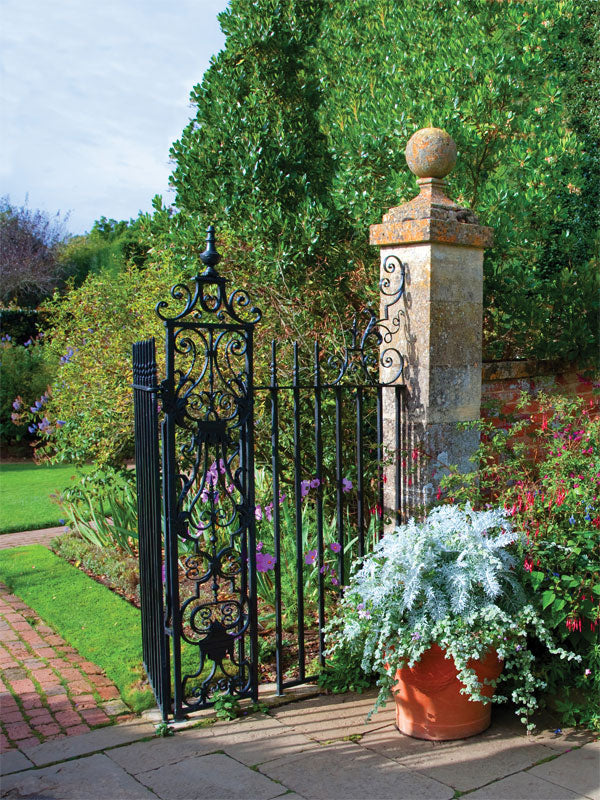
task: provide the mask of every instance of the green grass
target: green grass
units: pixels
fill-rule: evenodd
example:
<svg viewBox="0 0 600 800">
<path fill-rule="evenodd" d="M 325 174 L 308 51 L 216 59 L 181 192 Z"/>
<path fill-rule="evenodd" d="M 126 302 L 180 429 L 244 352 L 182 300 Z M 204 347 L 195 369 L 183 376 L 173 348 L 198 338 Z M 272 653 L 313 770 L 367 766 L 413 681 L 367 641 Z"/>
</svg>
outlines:
<svg viewBox="0 0 600 800">
<path fill-rule="evenodd" d="M 6 464 L 0 465 L 0 533 L 38 529 L 57 526 L 62 515 L 60 507 L 49 498 L 51 494 L 59 493 L 69 485 L 72 477 L 76 475 L 77 470 L 74 466 L 62 465 L 41 466 L 30 463 Z"/>
<path fill-rule="evenodd" d="M 149 688 L 140 689 L 138 685 L 143 676 L 140 611 L 118 596 L 42 546 L 32 546 L 0 550 L 0 579 L 62 637 L 82 655 L 102 668 L 119 690 L 124 701 L 136 712 L 154 706 L 154 696 Z"/>
</svg>

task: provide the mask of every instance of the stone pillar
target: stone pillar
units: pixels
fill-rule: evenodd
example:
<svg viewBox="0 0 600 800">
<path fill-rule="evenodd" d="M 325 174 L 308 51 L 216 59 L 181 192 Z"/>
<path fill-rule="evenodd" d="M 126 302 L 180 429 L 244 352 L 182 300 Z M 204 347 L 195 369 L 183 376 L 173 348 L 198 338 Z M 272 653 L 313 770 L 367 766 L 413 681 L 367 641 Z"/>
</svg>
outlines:
<svg viewBox="0 0 600 800">
<path fill-rule="evenodd" d="M 418 514 L 434 497 L 445 464 L 457 464 L 463 472 L 474 468 L 468 460 L 478 443 L 478 432 L 460 430 L 457 423 L 477 419 L 480 414 L 482 362 L 483 250 L 492 244 L 493 229 L 481 225 L 473 212 L 454 203 L 445 194 L 446 178 L 456 162 L 456 145 L 448 133 L 436 128 L 426 128 L 413 135 L 406 148 L 407 164 L 416 177 L 421 193 L 409 203 L 391 209 L 383 217 L 383 222 L 370 227 L 370 244 L 379 246 L 381 257 L 381 316 L 393 321 L 391 339 L 382 344 L 382 350 L 391 348 L 403 354 L 405 361 L 404 373 L 394 381 L 405 384 L 405 403 L 401 423 L 402 453 L 398 452 L 398 438 L 394 390 L 385 390 L 383 407 L 384 449 L 390 462 L 385 473 L 384 505 L 388 516 L 401 506 L 402 517 Z M 402 479 L 402 504 L 396 496 L 397 474 L 404 458 L 414 474 L 405 469 Z M 382 356 L 381 380 L 388 383 L 392 378 Z M 398 300 L 393 297 L 403 276 L 405 290 Z"/>
</svg>

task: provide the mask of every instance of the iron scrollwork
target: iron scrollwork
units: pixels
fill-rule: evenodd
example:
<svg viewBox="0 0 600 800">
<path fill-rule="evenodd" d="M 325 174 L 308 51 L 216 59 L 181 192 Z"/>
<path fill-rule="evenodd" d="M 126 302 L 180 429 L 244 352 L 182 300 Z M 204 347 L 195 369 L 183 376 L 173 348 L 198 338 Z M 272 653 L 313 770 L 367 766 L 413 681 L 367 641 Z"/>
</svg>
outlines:
<svg viewBox="0 0 600 800">
<path fill-rule="evenodd" d="M 367 320 L 361 331 L 355 316 L 350 332 L 350 340 L 345 346 L 341 354 L 330 355 L 326 363 L 333 374 L 330 385 L 337 385 L 348 379 L 358 382 L 365 380 L 368 384 L 392 385 L 400 380 L 404 371 L 404 357 L 393 344 L 394 338 L 400 327 L 404 313 L 398 302 L 404 296 L 406 267 L 394 254 L 387 256 L 382 265 L 383 275 L 379 284 L 380 296 L 386 300 L 382 305 L 380 318 L 370 307 L 364 310 Z M 385 379 L 382 378 L 381 367 L 387 372 Z"/>
<path fill-rule="evenodd" d="M 182 642 L 197 647 L 196 669 L 175 677 L 175 713 L 209 704 L 216 691 L 225 691 L 241 697 L 253 694 L 253 669 L 246 640 L 252 633 L 252 604 L 251 555 L 254 550 L 254 480 L 252 464 L 252 343 L 254 326 L 262 316 L 244 290 L 227 291 L 227 280 L 214 269 L 221 258 L 215 247 L 215 235 L 212 226 L 208 229 L 207 248 L 200 256 L 206 270 L 196 276 L 193 289 L 182 283 L 172 287 L 170 297 L 184 307 L 172 312 L 168 301 L 160 301 L 155 313 L 164 321 L 167 334 L 167 374 L 162 386 L 162 403 L 165 416 L 162 433 L 167 439 L 165 454 L 164 474 L 171 485 L 165 487 L 165 496 L 172 498 L 166 530 L 172 541 L 166 547 L 171 595 L 167 604 L 170 610 L 173 647 L 180 650 Z"/>
</svg>

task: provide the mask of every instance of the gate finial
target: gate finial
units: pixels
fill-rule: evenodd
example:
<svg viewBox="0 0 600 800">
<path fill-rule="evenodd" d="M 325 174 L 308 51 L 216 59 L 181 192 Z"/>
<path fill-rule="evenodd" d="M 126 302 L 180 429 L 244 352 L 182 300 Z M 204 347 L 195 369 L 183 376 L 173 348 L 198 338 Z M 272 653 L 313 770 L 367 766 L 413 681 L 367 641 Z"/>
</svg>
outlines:
<svg viewBox="0 0 600 800">
<path fill-rule="evenodd" d="M 205 251 L 201 253 L 199 257 L 206 267 L 206 269 L 203 274 L 205 276 L 218 276 L 217 272 L 214 268 L 219 262 L 221 259 L 221 255 L 217 252 L 215 244 L 215 229 L 213 225 L 210 225 L 207 230 L 207 239 L 206 237 L 207 246 Z"/>
</svg>

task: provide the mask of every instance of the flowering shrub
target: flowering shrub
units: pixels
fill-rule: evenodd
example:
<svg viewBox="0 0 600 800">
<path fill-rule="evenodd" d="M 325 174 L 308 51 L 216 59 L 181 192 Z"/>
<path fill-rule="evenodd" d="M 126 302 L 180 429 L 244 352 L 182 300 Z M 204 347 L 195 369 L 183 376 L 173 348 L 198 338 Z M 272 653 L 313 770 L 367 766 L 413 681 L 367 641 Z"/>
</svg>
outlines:
<svg viewBox="0 0 600 800">
<path fill-rule="evenodd" d="M 537 659 L 550 688 L 562 696 L 556 706 L 580 723 L 595 727 L 600 723 L 597 711 L 588 701 L 589 691 L 600 693 L 600 672 L 597 668 L 599 655 L 600 587 L 600 420 L 595 414 L 597 406 L 563 398 L 538 395 L 534 413 L 525 414 L 520 420 L 504 420 L 501 427 L 495 427 L 493 422 L 479 422 L 481 445 L 474 459 L 480 468 L 467 476 L 454 472 L 442 481 L 447 498 L 459 502 L 470 501 L 479 508 L 491 503 L 504 506 L 514 527 L 523 532 L 518 566 L 520 577 L 534 605 L 555 637 L 567 641 L 570 648 L 582 656 L 582 662 L 569 668 L 563 663 L 547 657 Z M 524 394 L 520 403 L 521 410 L 531 406 L 532 398 Z"/>
<path fill-rule="evenodd" d="M 0 438 L 4 441 L 29 439 L 38 437 L 38 424 L 43 426 L 42 431 L 49 423 L 43 411 L 49 399 L 48 387 L 55 371 L 43 342 L 41 334 L 34 339 L 29 339 L 21 345 L 14 342 L 8 334 L 0 338 Z M 38 422 L 29 421 L 34 413 Z"/>
<path fill-rule="evenodd" d="M 362 666 L 365 672 L 378 672 L 380 690 L 375 709 L 385 702 L 391 691 L 397 669 L 415 664 L 432 644 L 437 644 L 453 659 L 465 691 L 472 699 L 491 702 L 481 694 L 481 685 L 474 670 L 468 666 L 469 659 L 479 659 L 493 649 L 504 662 L 504 670 L 497 683 L 510 683 L 512 700 L 522 721 L 533 727 L 528 718 L 537 705 L 535 693 L 546 685 L 535 670 L 535 657 L 527 638 L 535 636 L 552 653 L 569 660 L 578 657 L 555 645 L 540 615 L 531 604 L 524 602 L 524 594 L 515 574 L 516 559 L 512 552 L 519 539 L 502 510 L 474 511 L 468 504 L 464 510 L 450 505 L 434 509 L 423 523 L 410 522 L 383 537 L 373 552 L 362 560 L 341 602 L 339 615 L 326 627 L 330 654 L 340 647 L 362 652 Z M 495 694 L 494 702 L 507 701 L 506 695 Z"/>
</svg>

